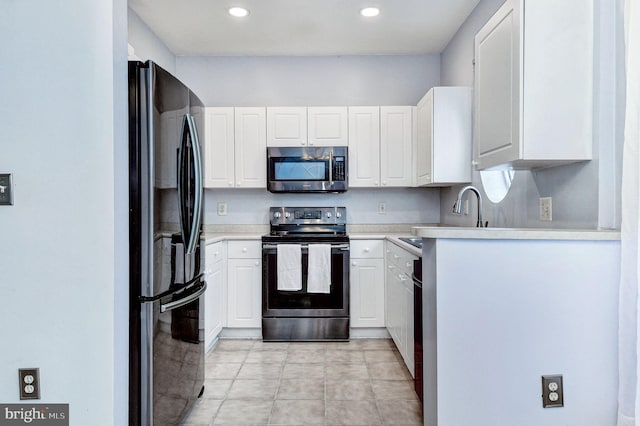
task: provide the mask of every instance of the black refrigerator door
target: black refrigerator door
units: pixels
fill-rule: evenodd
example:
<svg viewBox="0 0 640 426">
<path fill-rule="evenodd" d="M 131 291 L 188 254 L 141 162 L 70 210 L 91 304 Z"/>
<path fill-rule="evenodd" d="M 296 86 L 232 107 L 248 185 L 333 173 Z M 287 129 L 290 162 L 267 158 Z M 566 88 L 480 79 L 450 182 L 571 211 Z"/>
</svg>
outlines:
<svg viewBox="0 0 640 426">
<path fill-rule="evenodd" d="M 204 343 L 199 339 L 204 318 L 202 296 L 206 289 L 202 273 L 200 242 L 203 205 L 202 170 L 199 140 L 195 121 L 191 114 L 190 90 L 169 73 L 151 62 L 129 62 L 130 158 L 130 302 L 130 425 L 159 425 L 178 424 L 201 392 L 204 379 Z M 166 238 L 167 224 L 176 223 L 177 237 Z"/>
</svg>

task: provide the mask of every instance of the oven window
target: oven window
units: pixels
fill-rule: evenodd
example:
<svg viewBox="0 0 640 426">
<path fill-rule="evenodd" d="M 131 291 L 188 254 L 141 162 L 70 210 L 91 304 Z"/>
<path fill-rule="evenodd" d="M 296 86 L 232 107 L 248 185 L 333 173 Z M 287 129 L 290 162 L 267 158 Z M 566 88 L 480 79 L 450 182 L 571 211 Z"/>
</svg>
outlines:
<svg viewBox="0 0 640 426">
<path fill-rule="evenodd" d="M 328 162 L 320 160 L 311 160 L 307 161 L 296 158 L 276 158 L 272 160 L 272 175 L 275 180 L 280 181 L 322 181 L 327 180 L 328 174 Z"/>
<path fill-rule="evenodd" d="M 339 310 L 345 308 L 344 285 L 344 271 L 348 264 L 348 259 L 345 266 L 345 253 L 340 251 L 332 252 L 331 259 L 332 263 L 331 270 L 331 286 L 329 294 L 307 293 L 308 255 L 304 250 L 302 254 L 302 290 L 296 292 L 286 291 L 278 291 L 277 286 L 277 257 L 276 250 L 270 250 L 264 257 L 265 264 L 264 269 L 267 291 L 266 310 L 289 309 Z"/>
</svg>

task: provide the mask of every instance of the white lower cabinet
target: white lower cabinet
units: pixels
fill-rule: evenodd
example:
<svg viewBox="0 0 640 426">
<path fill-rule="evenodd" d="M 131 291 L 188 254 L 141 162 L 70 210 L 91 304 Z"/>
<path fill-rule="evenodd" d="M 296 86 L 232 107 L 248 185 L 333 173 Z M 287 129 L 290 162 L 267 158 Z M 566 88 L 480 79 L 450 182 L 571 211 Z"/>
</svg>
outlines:
<svg viewBox="0 0 640 426">
<path fill-rule="evenodd" d="M 351 256 L 350 277 L 350 326 L 355 328 L 362 327 L 385 327 L 385 288 L 383 240 L 352 240 L 350 251 Z"/>
<path fill-rule="evenodd" d="M 223 327 L 226 314 L 225 292 L 226 288 L 225 259 L 226 261 L 226 242 L 218 242 L 207 245 L 205 251 L 205 280 L 207 284 L 207 288 L 204 299 L 205 311 L 205 348 L 208 350 L 217 338 Z"/>
<path fill-rule="evenodd" d="M 417 257 L 396 245 L 390 242 L 386 242 L 386 298 L 386 326 L 408 369 L 413 377 L 414 373 L 414 317 L 413 282 L 412 278 L 413 262 Z"/>
<path fill-rule="evenodd" d="M 261 256 L 261 242 L 257 240 L 244 240 L 242 241 L 228 241 L 228 254 L 227 271 L 228 275 L 227 286 L 227 327 L 232 328 L 261 328 L 262 307 L 262 279 Z"/>
</svg>

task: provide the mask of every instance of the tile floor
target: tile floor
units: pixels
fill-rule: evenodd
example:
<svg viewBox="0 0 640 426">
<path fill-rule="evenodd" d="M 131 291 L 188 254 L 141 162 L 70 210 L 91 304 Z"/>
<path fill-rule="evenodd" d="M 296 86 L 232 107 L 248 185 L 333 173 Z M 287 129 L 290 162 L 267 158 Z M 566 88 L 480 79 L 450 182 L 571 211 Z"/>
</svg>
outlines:
<svg viewBox="0 0 640 426">
<path fill-rule="evenodd" d="M 345 342 L 310 343 L 296 342 L 286 343 L 249 340 L 223 340 L 207 355 L 205 369 L 205 392 L 182 426 L 230 425 L 423 425 L 421 406 L 413 389 L 413 381 L 392 341 L 385 339 L 359 339 Z"/>
</svg>

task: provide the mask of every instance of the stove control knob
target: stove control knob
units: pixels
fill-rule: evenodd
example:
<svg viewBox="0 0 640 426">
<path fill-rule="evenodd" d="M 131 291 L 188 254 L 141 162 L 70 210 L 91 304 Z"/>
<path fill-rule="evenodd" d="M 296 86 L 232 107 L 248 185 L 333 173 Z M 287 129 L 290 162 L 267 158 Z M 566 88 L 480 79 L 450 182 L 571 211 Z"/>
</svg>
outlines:
<svg viewBox="0 0 640 426">
<path fill-rule="evenodd" d="M 290 218 L 291 214 L 291 213 L 287 211 L 286 213 L 285 211 L 285 218 Z"/>
<path fill-rule="evenodd" d="M 331 218 L 332 217 L 332 213 L 331 212 L 327 212 L 326 215 L 327 218 Z"/>
<path fill-rule="evenodd" d="M 274 218 L 279 219 L 281 217 L 281 213 L 278 211 L 277 210 L 274 214 Z"/>
</svg>

